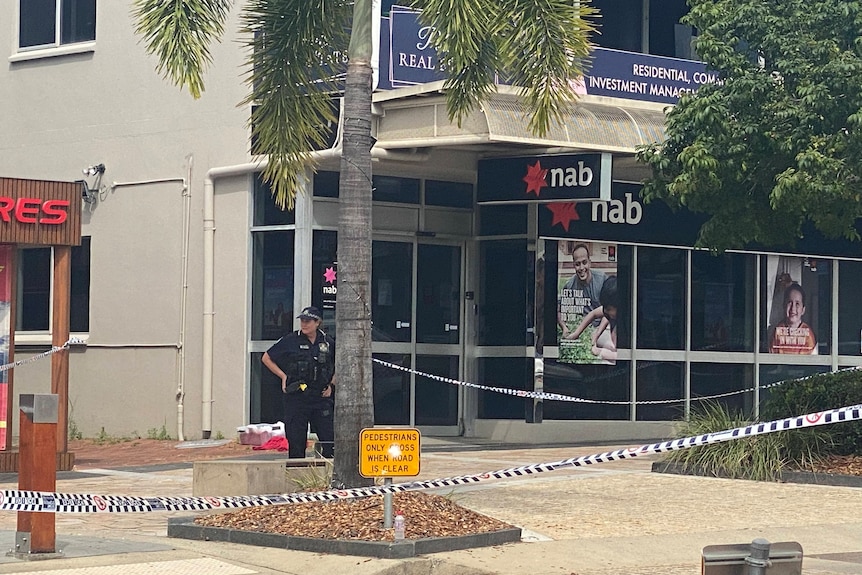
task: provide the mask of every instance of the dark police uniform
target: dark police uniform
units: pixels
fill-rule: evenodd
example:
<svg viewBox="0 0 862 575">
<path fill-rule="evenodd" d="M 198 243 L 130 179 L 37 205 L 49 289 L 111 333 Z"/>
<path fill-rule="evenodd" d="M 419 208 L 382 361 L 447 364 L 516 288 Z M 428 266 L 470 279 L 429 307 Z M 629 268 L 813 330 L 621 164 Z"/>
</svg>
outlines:
<svg viewBox="0 0 862 575">
<path fill-rule="evenodd" d="M 285 432 L 289 447 L 289 458 L 300 458 L 305 456 L 308 423 L 312 426 L 322 444 L 322 456 L 329 458 L 333 457 L 334 426 L 333 416 L 334 404 L 334 389 L 329 398 L 320 396 L 333 378 L 335 349 L 333 339 L 318 328 L 314 344 L 300 330 L 290 333 L 278 340 L 267 352 L 269 356 L 287 376 L 286 391 L 283 396 Z"/>
</svg>

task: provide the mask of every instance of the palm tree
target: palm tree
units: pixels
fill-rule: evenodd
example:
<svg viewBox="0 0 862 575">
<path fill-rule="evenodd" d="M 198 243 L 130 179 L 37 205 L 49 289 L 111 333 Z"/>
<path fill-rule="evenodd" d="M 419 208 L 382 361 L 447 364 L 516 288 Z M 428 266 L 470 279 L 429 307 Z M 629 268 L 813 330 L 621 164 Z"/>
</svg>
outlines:
<svg viewBox="0 0 862 575">
<path fill-rule="evenodd" d="M 341 484 L 356 486 L 371 482 L 358 474 L 358 431 L 373 424 L 370 297 L 371 285 L 371 166 L 372 0 L 248 0 L 242 10 L 243 29 L 249 43 L 248 102 L 255 105 L 252 115 L 252 152 L 269 157 L 263 176 L 270 183 L 276 204 L 290 210 L 305 173 L 312 161 L 309 151 L 320 146 L 328 134 L 320 128 L 336 120 L 330 99 L 339 90 L 332 73 L 339 68 L 339 50 L 346 45 L 349 24 L 348 62 L 345 80 L 338 241 L 339 283 L 336 311 L 336 363 L 337 393 L 335 474 Z M 413 6 L 422 10 L 422 21 L 436 30 L 432 41 L 450 75 L 445 85 L 450 121 L 459 122 L 493 93 L 497 72 L 513 85 L 523 87 L 523 97 L 532 112 L 528 127 L 541 137 L 575 102 L 574 84 L 582 75 L 594 27 L 588 18 L 595 13 L 586 0 L 413 0 Z M 211 62 L 209 44 L 221 36 L 232 6 L 231 0 L 134 0 L 134 19 L 149 52 L 158 56 L 157 70 L 173 83 L 187 88 L 195 98 L 204 90 L 203 74 Z"/>
</svg>

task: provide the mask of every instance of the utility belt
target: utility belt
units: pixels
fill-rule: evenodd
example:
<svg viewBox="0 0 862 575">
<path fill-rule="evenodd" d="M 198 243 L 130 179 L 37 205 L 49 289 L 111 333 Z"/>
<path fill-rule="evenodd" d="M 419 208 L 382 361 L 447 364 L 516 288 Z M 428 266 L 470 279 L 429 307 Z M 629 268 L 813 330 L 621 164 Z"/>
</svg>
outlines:
<svg viewBox="0 0 862 575">
<path fill-rule="evenodd" d="M 309 382 L 302 380 L 296 380 L 286 384 L 285 393 L 289 395 L 296 394 L 315 396 L 321 395 L 329 383 L 315 382 Z"/>
</svg>

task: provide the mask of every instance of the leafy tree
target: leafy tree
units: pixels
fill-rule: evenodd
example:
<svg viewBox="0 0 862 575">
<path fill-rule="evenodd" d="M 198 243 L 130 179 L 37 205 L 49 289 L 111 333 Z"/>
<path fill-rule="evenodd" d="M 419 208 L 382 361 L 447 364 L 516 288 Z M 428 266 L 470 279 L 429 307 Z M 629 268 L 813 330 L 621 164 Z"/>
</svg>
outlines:
<svg viewBox="0 0 862 575">
<path fill-rule="evenodd" d="M 700 31 L 695 48 L 710 69 L 719 73 L 720 83 L 701 86 L 695 94 L 685 96 L 668 114 L 666 141 L 639 148 L 638 157 L 652 168 L 652 177 L 645 183 L 644 200 L 658 199 L 708 215 L 700 231 L 698 244 L 720 250 L 753 244 L 787 246 L 814 227 L 828 237 L 859 238 L 855 223 L 862 213 L 862 30 L 862 2 L 842 0 L 803 1 L 721 0 L 689 0 L 691 11 L 683 20 Z"/>
<path fill-rule="evenodd" d="M 257 105 L 251 119 L 253 140 L 252 153 L 268 155 L 264 177 L 271 185 L 276 204 L 290 209 L 311 160 L 309 151 L 326 138 L 322 127 L 335 120 L 330 98 L 339 88 L 331 81 L 319 81 L 339 68 L 337 50 L 343 50 L 348 35 L 343 31 L 350 25 L 344 104 L 338 240 L 339 278 L 336 324 L 337 345 L 336 362 L 336 453 L 334 473 L 340 483 L 359 486 L 370 482 L 358 475 L 358 436 L 361 428 L 373 425 L 370 298 L 371 268 L 371 162 L 372 0 L 249 0 L 242 9 L 242 20 L 249 47 L 248 99 Z M 588 17 L 594 13 L 585 0 L 416 0 L 413 5 L 423 10 L 422 18 L 436 29 L 433 40 L 450 75 L 446 89 L 450 120 L 459 122 L 493 92 L 496 71 L 523 88 L 523 97 L 532 110 L 529 126 L 538 135 L 544 134 L 575 100 L 572 81 L 582 75 L 582 64 L 589 51 L 589 36 L 594 30 Z M 158 56 L 157 70 L 174 83 L 186 87 L 195 98 L 204 90 L 203 74 L 211 61 L 208 45 L 222 35 L 233 3 L 229 0 L 134 0 L 134 17 L 149 52 Z"/>
</svg>

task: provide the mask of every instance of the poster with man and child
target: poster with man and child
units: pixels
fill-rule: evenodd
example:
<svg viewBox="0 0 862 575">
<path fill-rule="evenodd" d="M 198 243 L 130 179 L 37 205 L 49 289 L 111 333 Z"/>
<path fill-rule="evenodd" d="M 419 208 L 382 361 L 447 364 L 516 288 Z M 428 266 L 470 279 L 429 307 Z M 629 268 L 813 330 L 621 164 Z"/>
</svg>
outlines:
<svg viewBox="0 0 862 575">
<path fill-rule="evenodd" d="M 617 316 L 619 304 L 617 292 L 617 245 L 597 242 L 558 241 L 558 270 L 557 328 L 559 347 L 559 362 L 578 364 L 615 364 L 617 357 Z"/>
</svg>

